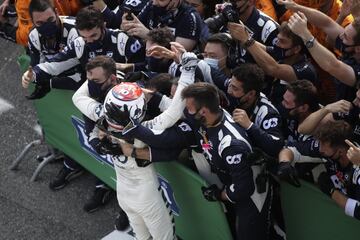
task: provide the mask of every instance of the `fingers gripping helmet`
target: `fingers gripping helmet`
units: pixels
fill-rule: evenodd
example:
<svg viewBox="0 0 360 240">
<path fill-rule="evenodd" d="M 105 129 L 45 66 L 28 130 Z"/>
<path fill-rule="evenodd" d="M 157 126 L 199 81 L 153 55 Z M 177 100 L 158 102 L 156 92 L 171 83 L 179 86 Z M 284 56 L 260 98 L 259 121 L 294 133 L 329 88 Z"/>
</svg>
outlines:
<svg viewBox="0 0 360 240">
<path fill-rule="evenodd" d="M 108 93 L 105 99 L 104 104 L 104 108 L 105 118 L 109 126 L 115 130 L 121 131 L 132 121 L 141 122 L 145 115 L 146 111 L 146 107 L 145 96 L 141 88 L 135 83 L 123 82 L 113 87 Z"/>
</svg>

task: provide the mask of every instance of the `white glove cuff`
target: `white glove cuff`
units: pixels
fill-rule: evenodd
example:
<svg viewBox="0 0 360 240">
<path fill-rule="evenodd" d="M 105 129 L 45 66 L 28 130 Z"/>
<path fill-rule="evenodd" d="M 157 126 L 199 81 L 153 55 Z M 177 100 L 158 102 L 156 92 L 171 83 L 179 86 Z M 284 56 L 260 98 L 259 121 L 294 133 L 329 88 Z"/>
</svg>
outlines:
<svg viewBox="0 0 360 240">
<path fill-rule="evenodd" d="M 349 198 L 346 203 L 345 208 L 345 214 L 349 216 L 354 217 L 354 212 L 355 208 L 358 203 L 359 202 L 353 199 Z"/>
</svg>

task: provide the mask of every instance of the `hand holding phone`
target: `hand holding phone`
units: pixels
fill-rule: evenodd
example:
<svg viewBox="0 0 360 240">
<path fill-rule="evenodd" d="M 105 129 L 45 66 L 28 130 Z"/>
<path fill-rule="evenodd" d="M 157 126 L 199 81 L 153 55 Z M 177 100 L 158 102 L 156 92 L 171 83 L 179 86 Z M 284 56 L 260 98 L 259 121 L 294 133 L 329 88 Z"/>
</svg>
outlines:
<svg viewBox="0 0 360 240">
<path fill-rule="evenodd" d="M 133 15 L 132 17 L 132 12 L 130 8 L 126 7 L 124 7 L 124 9 L 125 19 L 129 21 L 133 21 L 134 19 Z"/>
</svg>

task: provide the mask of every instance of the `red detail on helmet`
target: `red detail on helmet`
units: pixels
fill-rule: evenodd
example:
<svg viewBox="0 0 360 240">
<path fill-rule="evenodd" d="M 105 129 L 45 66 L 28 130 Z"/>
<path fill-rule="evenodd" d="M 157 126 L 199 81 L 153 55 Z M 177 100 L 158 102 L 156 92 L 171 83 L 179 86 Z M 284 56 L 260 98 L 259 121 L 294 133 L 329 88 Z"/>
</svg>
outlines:
<svg viewBox="0 0 360 240">
<path fill-rule="evenodd" d="M 112 123 L 107 119 L 106 120 L 107 122 L 109 126 L 110 126 L 115 129 L 119 131 L 122 131 L 124 128 L 124 126 L 117 125 Z"/>
<path fill-rule="evenodd" d="M 123 101 L 130 101 L 138 99 L 141 95 L 142 93 L 142 89 L 135 83 L 124 82 L 117 85 L 112 89 L 112 93 L 114 96 L 116 98 Z"/>
</svg>

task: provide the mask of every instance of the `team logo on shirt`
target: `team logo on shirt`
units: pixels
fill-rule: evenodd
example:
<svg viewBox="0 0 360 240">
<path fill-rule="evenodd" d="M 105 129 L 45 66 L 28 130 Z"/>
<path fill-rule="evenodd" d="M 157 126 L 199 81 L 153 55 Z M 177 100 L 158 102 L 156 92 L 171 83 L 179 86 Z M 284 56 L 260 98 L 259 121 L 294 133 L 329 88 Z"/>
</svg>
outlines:
<svg viewBox="0 0 360 240">
<path fill-rule="evenodd" d="M 202 139 L 200 139 L 200 144 L 203 150 L 203 152 L 206 158 L 211 161 L 212 159 L 212 155 L 209 151 L 213 149 L 213 145 L 211 141 L 209 140 L 208 140 L 206 131 L 204 130 L 200 127 L 200 130 L 199 128 L 198 132 L 202 137 Z"/>
<path fill-rule="evenodd" d="M 360 167 L 358 166 L 357 165 L 353 173 L 353 177 L 352 180 L 353 184 L 360 185 Z"/>
<path fill-rule="evenodd" d="M 179 216 L 180 212 L 180 210 L 175 198 L 174 192 L 170 184 L 167 180 L 167 179 L 162 176 L 158 174 L 158 178 L 160 186 L 163 191 L 166 201 L 170 206 L 171 210 L 174 215 Z"/>
<path fill-rule="evenodd" d="M 231 156 L 227 156 L 226 159 L 227 163 L 231 165 L 235 164 L 239 164 L 240 163 L 242 158 L 242 154 L 238 154 Z"/>
<path fill-rule="evenodd" d="M 91 52 L 93 51 L 89 52 L 89 58 L 95 58 L 96 56 L 95 52 Z"/>
<path fill-rule="evenodd" d="M 360 126 L 358 125 L 356 125 L 353 131 L 355 133 L 353 134 L 360 135 Z"/>
<path fill-rule="evenodd" d="M 106 53 L 106 57 L 107 56 L 111 58 L 113 56 L 113 52 L 111 51 L 107 51 Z"/>
<path fill-rule="evenodd" d="M 187 124 L 184 122 L 183 122 L 177 126 L 184 132 L 187 132 L 192 131 L 191 127 Z"/>
<path fill-rule="evenodd" d="M 135 53 L 140 50 L 142 46 L 140 42 L 137 40 L 130 46 L 130 49 L 133 54 L 134 53 Z"/>
<path fill-rule="evenodd" d="M 103 114 L 103 104 L 102 106 L 101 104 L 97 106 L 95 110 L 95 114 L 99 117 Z"/>
<path fill-rule="evenodd" d="M 263 124 L 263 128 L 266 130 L 270 128 L 276 127 L 278 124 L 278 119 L 276 118 L 272 118 L 270 119 L 264 120 Z"/>
<path fill-rule="evenodd" d="M 125 4 L 128 5 L 135 7 L 139 5 L 140 3 L 141 5 L 141 1 L 139 0 L 126 0 Z"/>
</svg>

